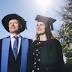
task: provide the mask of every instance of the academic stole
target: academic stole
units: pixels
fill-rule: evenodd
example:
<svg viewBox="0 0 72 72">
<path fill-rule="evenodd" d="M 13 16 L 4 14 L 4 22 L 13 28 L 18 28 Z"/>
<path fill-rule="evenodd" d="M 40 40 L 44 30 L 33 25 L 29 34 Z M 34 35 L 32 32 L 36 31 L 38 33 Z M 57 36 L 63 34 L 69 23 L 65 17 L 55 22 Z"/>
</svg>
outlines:
<svg viewBox="0 0 72 72">
<path fill-rule="evenodd" d="M 7 72 L 8 62 L 9 49 L 10 43 L 10 38 L 4 38 L 2 42 L 2 50 L 1 63 L 1 72 Z M 29 46 L 28 48 L 29 44 L 29 43 L 28 39 L 24 38 L 21 37 L 21 45 L 22 49 L 21 60 L 20 72 L 26 72 L 27 70 L 27 58 L 28 50 Z"/>
</svg>

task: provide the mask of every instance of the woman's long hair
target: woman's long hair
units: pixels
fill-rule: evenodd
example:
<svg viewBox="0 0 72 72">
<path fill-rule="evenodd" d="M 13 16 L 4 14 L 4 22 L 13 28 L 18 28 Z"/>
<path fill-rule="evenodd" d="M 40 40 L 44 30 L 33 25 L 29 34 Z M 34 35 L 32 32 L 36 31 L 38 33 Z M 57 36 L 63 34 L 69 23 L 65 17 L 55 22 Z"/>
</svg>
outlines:
<svg viewBox="0 0 72 72">
<path fill-rule="evenodd" d="M 46 23 L 45 26 L 45 32 L 47 39 L 47 40 L 54 39 L 55 39 L 52 34 L 50 28 Z M 37 34 L 36 35 L 36 40 L 40 40 L 40 37 L 39 36 L 41 35 Z"/>
</svg>

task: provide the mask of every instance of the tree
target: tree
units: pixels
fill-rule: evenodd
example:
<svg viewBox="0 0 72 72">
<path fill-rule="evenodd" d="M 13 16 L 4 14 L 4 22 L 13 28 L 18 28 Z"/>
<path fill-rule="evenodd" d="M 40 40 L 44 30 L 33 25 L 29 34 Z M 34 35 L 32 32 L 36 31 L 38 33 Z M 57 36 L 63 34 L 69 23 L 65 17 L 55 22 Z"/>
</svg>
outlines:
<svg viewBox="0 0 72 72">
<path fill-rule="evenodd" d="M 66 54 L 67 58 L 67 62 L 72 63 L 72 48 L 70 47 L 70 43 L 72 43 L 72 0 L 67 0 L 67 3 L 65 7 L 64 6 L 63 16 L 62 14 L 62 19 L 63 23 L 60 30 L 59 31 L 60 40 L 63 40 L 61 42 L 63 49 L 63 50 Z"/>
</svg>

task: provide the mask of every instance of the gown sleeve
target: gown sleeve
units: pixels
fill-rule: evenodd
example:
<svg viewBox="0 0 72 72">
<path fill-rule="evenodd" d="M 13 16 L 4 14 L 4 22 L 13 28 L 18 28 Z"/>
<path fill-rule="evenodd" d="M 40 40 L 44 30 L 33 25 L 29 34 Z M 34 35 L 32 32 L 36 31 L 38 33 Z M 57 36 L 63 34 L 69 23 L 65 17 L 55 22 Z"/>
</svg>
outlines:
<svg viewBox="0 0 72 72">
<path fill-rule="evenodd" d="M 1 50 L 2 46 L 2 39 L 0 39 L 0 72 L 1 70 L 1 52 L 2 48 Z"/>
<path fill-rule="evenodd" d="M 57 51 L 58 56 L 57 54 L 58 60 L 59 72 L 65 72 L 65 66 L 63 58 L 62 47 L 59 41 L 57 41 L 56 43 Z"/>
</svg>

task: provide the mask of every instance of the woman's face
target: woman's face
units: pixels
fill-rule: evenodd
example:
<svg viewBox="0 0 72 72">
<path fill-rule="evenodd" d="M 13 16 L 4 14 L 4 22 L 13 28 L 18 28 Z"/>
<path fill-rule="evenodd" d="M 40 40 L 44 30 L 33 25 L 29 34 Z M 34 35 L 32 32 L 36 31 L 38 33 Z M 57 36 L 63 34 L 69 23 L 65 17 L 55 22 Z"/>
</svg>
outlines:
<svg viewBox="0 0 72 72">
<path fill-rule="evenodd" d="M 44 34 L 45 32 L 45 23 L 43 22 L 37 22 L 36 30 L 37 34 Z"/>
</svg>

